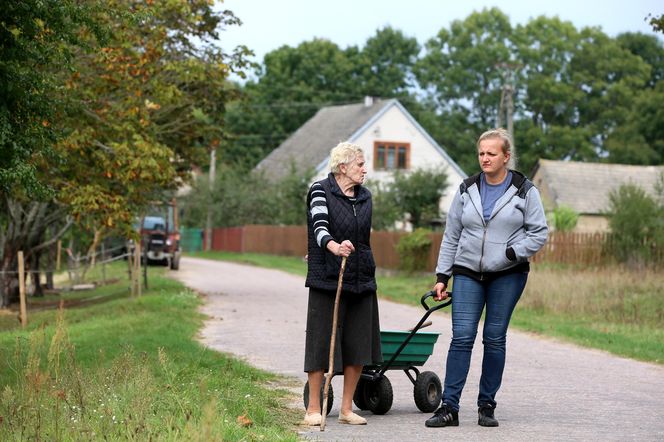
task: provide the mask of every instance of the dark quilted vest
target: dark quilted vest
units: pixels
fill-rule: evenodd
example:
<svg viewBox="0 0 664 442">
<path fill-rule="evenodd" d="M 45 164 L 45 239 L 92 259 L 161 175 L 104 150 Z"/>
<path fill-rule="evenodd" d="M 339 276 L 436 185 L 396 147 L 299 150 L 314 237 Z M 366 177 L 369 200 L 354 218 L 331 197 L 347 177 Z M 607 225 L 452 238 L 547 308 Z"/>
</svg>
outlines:
<svg viewBox="0 0 664 442">
<path fill-rule="evenodd" d="M 355 293 L 360 293 L 370 291 L 376 291 L 375 272 L 375 264 L 370 245 L 372 206 L 371 194 L 365 187 L 356 186 L 356 203 L 351 203 L 338 186 L 333 174 L 329 174 L 328 178 L 320 181 L 326 195 L 329 219 L 329 231 L 334 240 L 339 243 L 346 239 L 351 241 L 355 247 L 355 252 L 351 253 L 347 260 L 343 280 L 343 290 Z M 307 205 L 308 229 L 308 269 L 305 287 L 336 291 L 341 261 L 341 257 L 336 256 L 318 246 L 315 238 L 312 219 L 309 208 L 310 202 L 308 196 Z"/>
</svg>

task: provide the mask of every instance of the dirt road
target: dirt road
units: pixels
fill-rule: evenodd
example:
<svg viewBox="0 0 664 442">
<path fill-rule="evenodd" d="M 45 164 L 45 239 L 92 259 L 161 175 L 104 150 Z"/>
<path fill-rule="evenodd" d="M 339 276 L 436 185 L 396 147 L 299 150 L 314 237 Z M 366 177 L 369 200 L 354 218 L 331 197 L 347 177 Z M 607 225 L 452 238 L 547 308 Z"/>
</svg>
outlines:
<svg viewBox="0 0 664 442">
<path fill-rule="evenodd" d="M 452 437 L 458 440 L 507 440 L 511 441 L 590 440 L 664 440 L 664 367 L 630 360 L 525 333 L 510 330 L 508 337 L 507 364 L 496 412 L 500 428 L 482 428 L 477 425 L 476 401 L 481 363 L 481 341 L 477 341 L 470 373 L 461 403 L 459 428 L 426 429 L 423 422 L 430 416 L 421 413 L 415 406 L 411 383 L 402 371 L 388 371 L 394 390 L 394 405 L 385 416 L 375 416 L 367 411 L 358 412 L 368 418 L 368 425 L 360 427 L 337 424 L 339 396 L 335 397 L 334 408 L 328 417 L 326 432 L 302 427 L 300 435 L 305 439 L 332 441 L 401 441 L 405 440 L 434 441 Z M 302 372 L 307 294 L 302 278 L 282 272 L 249 266 L 183 257 L 180 271 L 171 273 L 190 287 L 209 295 L 202 311 L 210 316 L 201 332 L 201 342 L 219 351 L 231 353 L 257 367 L 294 378 L 300 382 L 295 389 L 299 395 L 307 376 Z M 424 313 L 424 309 L 380 301 L 381 329 L 404 330 L 414 326 Z M 438 312 L 432 315 L 434 324 L 426 330 L 442 333 L 432 355 L 423 369 L 435 371 L 442 379 L 451 326 L 448 315 Z M 334 378 L 333 387 L 341 394 L 341 379 Z"/>
</svg>

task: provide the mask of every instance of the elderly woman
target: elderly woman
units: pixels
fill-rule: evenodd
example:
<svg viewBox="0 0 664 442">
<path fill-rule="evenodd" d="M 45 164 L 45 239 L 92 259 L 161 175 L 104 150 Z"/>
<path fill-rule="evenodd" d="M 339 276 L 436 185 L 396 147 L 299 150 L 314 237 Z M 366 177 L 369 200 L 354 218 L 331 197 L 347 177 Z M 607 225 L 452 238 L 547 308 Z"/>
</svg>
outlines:
<svg viewBox="0 0 664 442">
<path fill-rule="evenodd" d="M 343 394 L 339 418 L 339 423 L 355 425 L 366 424 L 366 420 L 352 411 L 352 400 L 363 366 L 382 362 L 374 260 L 370 245 L 370 236 L 372 216 L 372 201 L 370 193 L 363 185 L 367 171 L 363 151 L 358 145 L 342 142 L 332 149 L 330 155 L 330 173 L 327 178 L 314 183 L 310 188 L 307 199 L 308 217 L 308 271 L 305 285 L 309 288 L 304 369 L 308 374 L 309 390 L 309 399 L 304 421 L 306 425 L 321 425 L 321 388 L 323 384 L 324 372 L 329 366 L 329 351 L 335 298 L 342 256 L 347 258 L 339 308 L 333 373 L 344 372 Z"/>
<path fill-rule="evenodd" d="M 528 258 L 535 254 L 546 242 L 548 230 L 539 191 L 523 174 L 508 168 L 512 143 L 510 133 L 500 128 L 487 131 L 480 136 L 477 143 L 477 153 L 481 172 L 463 181 L 456 193 L 449 211 L 436 269 L 437 281 L 434 287 L 437 301 L 447 298 L 448 280 L 453 276 L 452 319 L 452 339 L 448 350 L 442 405 L 426 423 L 428 427 L 459 426 L 458 416 L 460 397 L 468 374 L 473 346 L 482 312 L 486 308 L 483 330 L 483 345 L 484 349 L 478 399 L 478 425 L 488 427 L 497 427 L 498 421 L 493 414 L 497 403 L 495 397 L 500 387 L 505 364 L 506 334 L 512 313 L 525 287 L 529 270 Z"/>
</svg>

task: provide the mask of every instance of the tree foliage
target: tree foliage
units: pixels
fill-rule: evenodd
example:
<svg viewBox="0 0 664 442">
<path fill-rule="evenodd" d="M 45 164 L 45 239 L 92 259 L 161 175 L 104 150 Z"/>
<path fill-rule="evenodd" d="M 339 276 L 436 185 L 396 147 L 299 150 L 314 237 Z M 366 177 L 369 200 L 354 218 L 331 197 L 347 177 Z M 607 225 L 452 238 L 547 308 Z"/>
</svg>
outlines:
<svg viewBox="0 0 664 442">
<path fill-rule="evenodd" d="M 404 271 L 409 273 L 413 273 L 417 271 L 426 271 L 427 262 L 432 242 L 430 229 L 418 228 L 401 238 L 397 245 L 397 251 L 399 255 L 399 268 Z"/>
<path fill-rule="evenodd" d="M 57 147 L 67 160 L 61 171 L 63 198 L 77 218 L 96 225 L 129 227 L 138 212 L 153 201 L 160 200 L 164 192 L 171 191 L 188 178 L 191 165 L 206 162 L 208 149 L 220 144 L 223 133 L 223 112 L 228 92 L 225 83 L 231 68 L 222 50 L 211 45 L 218 36 L 219 27 L 235 23 L 234 16 L 214 14 L 208 1 L 149 2 L 145 5 L 119 0 L 115 0 L 108 5 L 120 9 L 129 5 L 132 15 L 123 21 L 109 16 L 107 25 L 114 31 L 109 43 L 93 54 L 79 54 L 75 70 L 66 80 L 68 95 L 75 105 L 63 123 L 69 132 Z"/>
<path fill-rule="evenodd" d="M 612 234 L 612 251 L 618 260 L 633 265 L 644 265 L 653 264 L 652 260 L 659 256 L 656 252 L 664 247 L 664 207 L 661 190 L 658 199 L 652 198 L 644 189 L 632 184 L 626 184 L 609 193 L 609 223 Z"/>
<path fill-rule="evenodd" d="M 441 171 L 430 169 L 418 169 L 408 173 L 395 173 L 393 182 L 385 184 L 370 181 L 366 184 L 372 192 L 374 209 L 373 224 L 374 229 L 394 229 L 396 221 L 403 221 L 410 222 L 414 228 L 429 227 L 433 221 L 439 220 L 443 215 L 440 211 L 440 199 L 445 195 L 448 184 L 447 175 Z"/>
<path fill-rule="evenodd" d="M 364 96 L 402 97 L 406 104 L 412 103 L 409 93 L 414 81 L 410 72 L 420 50 L 416 39 L 407 37 L 400 31 L 388 27 L 377 31 L 375 35 L 369 38 L 363 48 L 352 46 L 344 50 L 330 40 L 318 39 L 306 41 L 295 47 L 283 46 L 267 54 L 256 73 L 257 80 L 247 82 L 241 89 L 245 97 L 229 107 L 226 119 L 229 131 L 233 134 L 233 139 L 223 147 L 222 161 L 253 167 L 259 160 L 276 147 L 317 112 L 323 106 L 361 101 Z"/>
<path fill-rule="evenodd" d="M 556 231 L 566 232 L 571 231 L 576 227 L 578 220 L 579 214 L 573 209 L 567 206 L 558 206 L 553 210 L 552 215 L 552 225 Z"/>
<path fill-rule="evenodd" d="M 60 225 L 66 227 L 72 220 L 98 242 L 110 230 L 132 235 L 132 222 L 148 205 L 161 200 L 189 178 L 192 165 L 207 161 L 207 151 L 219 145 L 224 135 L 223 116 L 225 104 L 234 92 L 225 86 L 229 72 L 243 69 L 245 49 L 240 47 L 234 54 L 223 53 L 216 43 L 221 29 L 239 22 L 230 11 L 216 12 L 207 0 L 174 0 L 166 2 L 115 0 L 99 3 L 88 0 L 79 2 L 41 1 L 13 2 L 4 10 L 0 36 L 3 54 L 0 82 L 8 104 L 0 118 L 0 148 L 3 154 L 0 160 L 1 200 L 0 225 L 7 226 L 0 236 L 3 275 L 16 268 L 16 251 L 24 249 L 28 258 L 58 238 L 46 236 L 52 216 L 58 214 Z M 3 294 L 3 305 L 7 304 L 12 277 L 0 281 Z M 41 197 L 43 202 L 31 201 L 34 195 Z M 64 229 L 50 233 L 61 236 Z"/>
<path fill-rule="evenodd" d="M 441 214 L 439 205 L 441 199 L 445 194 L 448 185 L 447 176 L 444 172 L 431 169 L 418 169 L 408 174 L 400 173 L 395 174 L 394 182 L 392 188 L 397 207 L 401 210 L 401 213 L 407 213 L 409 217 L 408 221 L 416 228 L 429 226 L 431 222 L 440 218 Z"/>
<path fill-rule="evenodd" d="M 80 36 L 85 33 L 91 39 L 104 37 L 104 31 L 93 21 L 93 16 L 98 10 L 99 4 L 93 1 L 55 0 L 11 0 L 4 3 L 0 15 L 0 187 L 0 194 L 24 194 L 29 197 L 47 198 L 52 192 L 48 184 L 39 179 L 36 162 L 40 160 L 53 160 L 52 144 L 59 134 L 54 124 L 57 115 L 63 104 L 57 94 L 59 84 L 53 74 L 56 69 L 68 69 L 72 64 L 71 49 L 83 43 Z"/>
<path fill-rule="evenodd" d="M 360 48 L 352 46 L 344 49 L 327 40 L 312 40 L 295 47 L 284 46 L 266 55 L 255 80 L 239 87 L 246 95 L 228 114 L 228 127 L 235 137 L 227 146 L 229 152 L 224 161 L 238 161 L 252 167 L 315 113 L 321 106 L 361 101 L 364 95 L 400 99 L 417 120 L 468 174 L 477 170 L 475 142 L 480 133 L 496 125 L 502 94 L 509 87 L 513 91 L 515 139 L 520 169 L 528 173 L 539 158 L 638 164 L 660 164 L 664 159 L 662 152 L 660 98 L 664 52 L 662 41 L 657 36 L 626 32 L 612 39 L 599 28 L 577 28 L 570 22 L 554 17 L 536 17 L 521 25 L 513 26 L 507 16 L 497 7 L 478 11 L 441 29 L 425 43 L 422 55 L 418 42 L 391 28 L 380 29 Z"/>
<path fill-rule="evenodd" d="M 183 200 L 183 209 L 182 224 L 192 227 L 200 227 L 206 218 L 208 208 L 212 209 L 212 219 L 214 227 L 232 227 L 250 224 L 291 225 L 302 225 L 306 223 L 306 196 L 314 171 L 297 172 L 292 166 L 289 173 L 280 181 L 271 185 L 261 173 L 247 173 L 239 168 L 222 165 L 210 191 L 208 175 L 201 175 L 195 183 L 193 189 Z"/>
</svg>

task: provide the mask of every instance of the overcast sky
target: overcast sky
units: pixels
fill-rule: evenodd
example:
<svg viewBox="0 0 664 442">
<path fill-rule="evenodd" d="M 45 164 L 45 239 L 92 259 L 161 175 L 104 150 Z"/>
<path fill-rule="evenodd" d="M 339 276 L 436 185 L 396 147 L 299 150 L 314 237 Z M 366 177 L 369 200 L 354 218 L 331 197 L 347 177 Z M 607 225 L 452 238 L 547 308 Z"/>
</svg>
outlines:
<svg viewBox="0 0 664 442">
<path fill-rule="evenodd" d="M 448 27 L 452 21 L 465 19 L 469 14 L 487 7 L 497 6 L 509 17 L 512 25 L 524 24 L 531 18 L 542 15 L 557 16 L 566 21 L 571 21 L 576 27 L 597 26 L 611 36 L 628 31 L 655 34 L 644 19 L 648 14 L 659 15 L 664 13 L 664 0 L 509 0 L 495 1 L 463 0 L 227 0 L 217 7 L 232 10 L 243 22 L 242 27 L 233 26 L 221 34 L 222 46 L 227 52 L 239 44 L 244 44 L 256 53 L 255 61 L 261 61 L 266 53 L 283 45 L 295 46 L 314 37 L 327 38 L 343 49 L 350 45 L 362 46 L 378 29 L 389 25 L 404 32 L 406 36 L 417 38 L 420 45 L 432 37 L 443 27 Z"/>
</svg>

